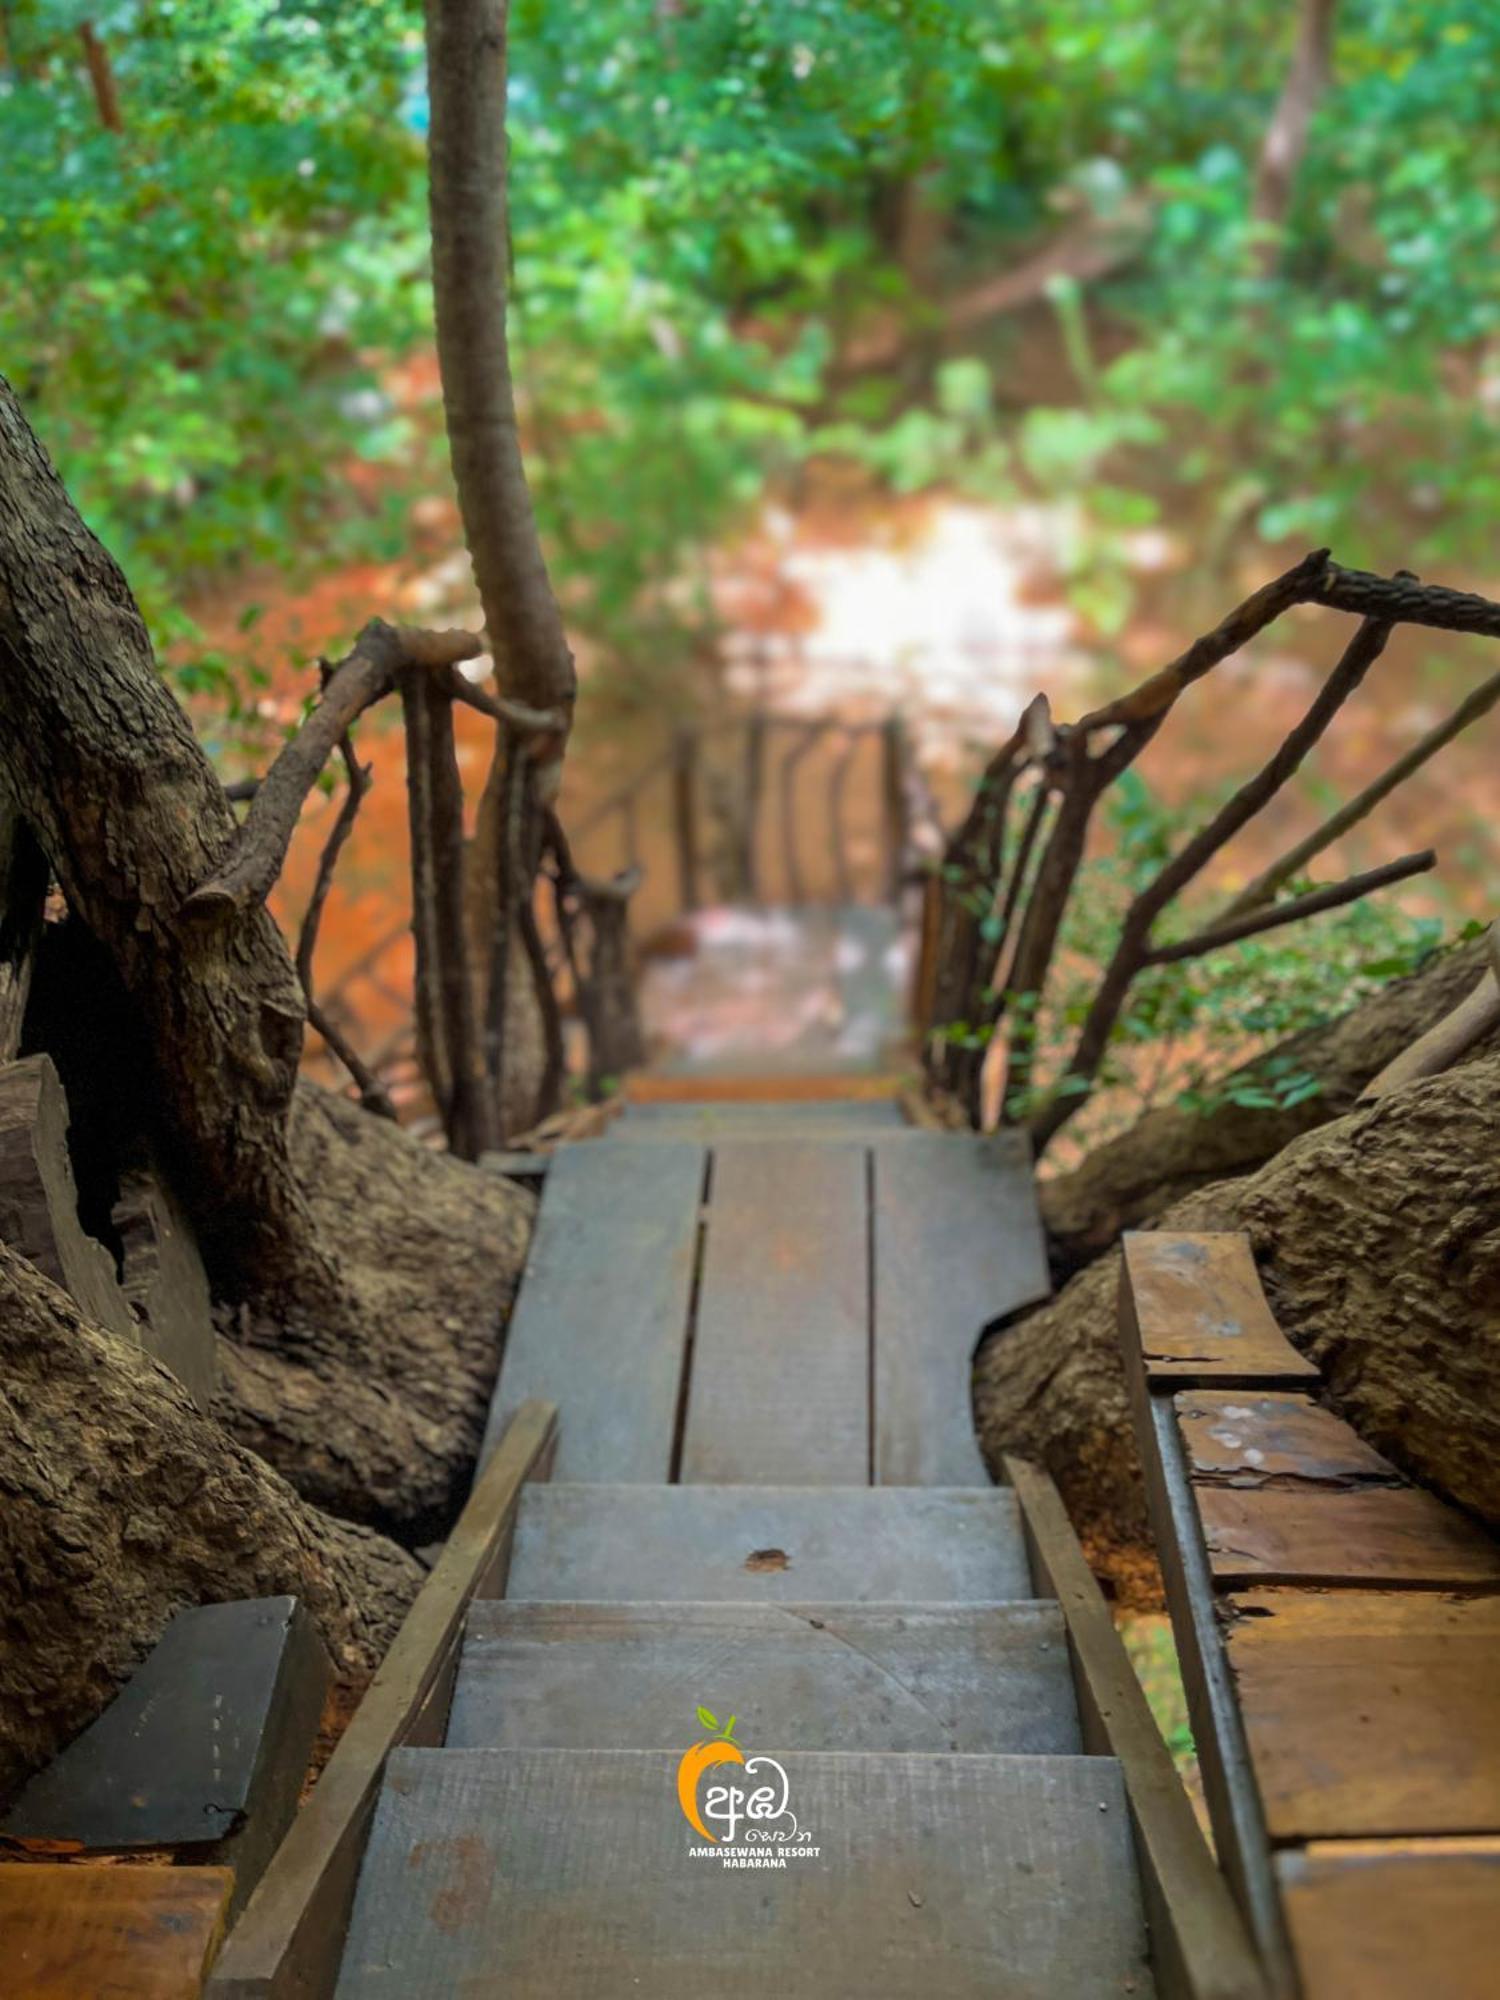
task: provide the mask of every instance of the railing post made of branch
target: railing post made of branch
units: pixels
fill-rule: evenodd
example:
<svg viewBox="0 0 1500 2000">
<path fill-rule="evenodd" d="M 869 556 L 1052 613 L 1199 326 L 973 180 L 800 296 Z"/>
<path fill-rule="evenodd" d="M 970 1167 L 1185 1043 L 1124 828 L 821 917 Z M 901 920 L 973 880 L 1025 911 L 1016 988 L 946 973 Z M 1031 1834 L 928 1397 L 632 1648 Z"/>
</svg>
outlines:
<svg viewBox="0 0 1500 2000">
<path fill-rule="evenodd" d="M 682 725 L 674 733 L 672 767 L 673 820 L 678 864 L 680 903 L 685 914 L 695 911 L 700 907 L 696 780 L 699 745 L 698 732 L 689 725 Z"/>
</svg>

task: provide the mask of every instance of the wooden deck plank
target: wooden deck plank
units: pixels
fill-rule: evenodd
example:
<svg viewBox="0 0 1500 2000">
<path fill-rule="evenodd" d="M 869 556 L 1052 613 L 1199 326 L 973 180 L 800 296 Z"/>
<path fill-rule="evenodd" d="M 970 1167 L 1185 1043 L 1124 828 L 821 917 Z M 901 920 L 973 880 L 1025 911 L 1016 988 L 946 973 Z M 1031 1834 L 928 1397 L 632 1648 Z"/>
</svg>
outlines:
<svg viewBox="0 0 1500 2000">
<path fill-rule="evenodd" d="M 635 1990 L 661 2000 L 743 1995 L 746 2000 L 904 2000 L 939 1989 L 946 2000 L 1091 2000 L 1153 1993 L 1119 1771 L 1110 1759 L 784 1753 L 791 1808 L 819 1853 L 752 1876 L 689 1852 L 698 1842 L 675 1799 L 677 1753 L 541 1751 L 407 1753 L 393 1759 L 338 1989 L 339 2000 L 438 2000 L 503 1993 L 507 2000 L 616 2000 Z"/>
<path fill-rule="evenodd" d="M 1490 1597 L 1456 1600 L 1408 1592 L 1254 1590 L 1233 1595 L 1228 1648 L 1268 1828 L 1273 1841 L 1487 1833 L 1500 1825 L 1500 1600 Z"/>
<path fill-rule="evenodd" d="M 1247 1487 L 1294 1483 L 1309 1498 L 1314 1489 L 1406 1484 L 1395 1467 L 1359 1437 L 1352 1427 L 1305 1395 L 1227 1390 L 1190 1390 L 1178 1392 L 1174 1400 L 1189 1471 L 1196 1480 L 1214 1479 Z"/>
<path fill-rule="evenodd" d="M 1246 1583 L 1281 1583 L 1319 1586 L 1388 1584 L 1421 1589 L 1500 1588 L 1500 1548 L 1464 1516 L 1425 1491 L 1409 1488 L 1311 1494 L 1274 1488 L 1256 1490 L 1199 1483 L 1194 1488 L 1213 1578 L 1220 1588 Z"/>
<path fill-rule="evenodd" d="M 507 1599 L 475 1606 L 470 1616 L 447 1738 L 450 1748 L 564 1748 L 679 1749 L 699 1704 L 738 1718 L 741 1739 L 808 1750 L 1069 1753 L 1080 1747 L 1062 1618 L 1055 1604 L 1024 1602 L 997 1606 L 527 1603 Z"/>
<path fill-rule="evenodd" d="M 1321 1843 L 1279 1857 L 1278 1872 L 1306 2000 L 1410 2000 L 1425 1994 L 1437 2000 L 1492 2000 L 1500 1966 L 1500 1839 L 1389 1844 Z"/>
<path fill-rule="evenodd" d="M 228 1868 L 195 1866 L 37 1864 L 0 1863 L 0 1983 L 8 2000 L 195 2000 L 224 1928 L 234 1876 Z"/>
<path fill-rule="evenodd" d="M 512 1318 L 486 1436 L 487 1451 L 524 1401 L 540 1397 L 567 1409 L 558 1444 L 557 1476 L 575 1479 L 665 1481 L 670 1475 L 694 1270 L 705 1159 L 700 1146 L 635 1145 L 624 1139 L 562 1148 L 549 1169 L 521 1291 Z"/>
<path fill-rule="evenodd" d="M 913 1132 L 900 1146 L 873 1148 L 875 1482 L 880 1484 L 989 1485 L 990 1479 L 976 1440 L 970 1387 L 973 1351 L 988 1322 L 1048 1293 L 1050 1283 L 1028 1148 L 1019 1137 L 986 1138 Z"/>
<path fill-rule="evenodd" d="M 1246 1237 L 1240 1232 L 1212 1234 L 1126 1232 L 1122 1239 L 1121 1320 L 1126 1369 L 1144 1373 L 1153 1384 L 1184 1382 L 1265 1384 L 1315 1382 L 1319 1371 L 1290 1345 L 1277 1325 L 1264 1298 Z"/>
<path fill-rule="evenodd" d="M 1012 1494 L 997 1489 L 869 1488 L 652 1487 L 554 1484 L 529 1489 L 521 1504 L 507 1594 L 517 1598 L 554 1601 L 994 1602 L 1032 1596 Z"/>
<path fill-rule="evenodd" d="M 870 1337 L 866 1155 L 860 1146 L 845 1143 L 723 1144 L 715 1146 L 680 1476 L 684 1483 L 858 1485 L 869 1480 Z"/>
</svg>

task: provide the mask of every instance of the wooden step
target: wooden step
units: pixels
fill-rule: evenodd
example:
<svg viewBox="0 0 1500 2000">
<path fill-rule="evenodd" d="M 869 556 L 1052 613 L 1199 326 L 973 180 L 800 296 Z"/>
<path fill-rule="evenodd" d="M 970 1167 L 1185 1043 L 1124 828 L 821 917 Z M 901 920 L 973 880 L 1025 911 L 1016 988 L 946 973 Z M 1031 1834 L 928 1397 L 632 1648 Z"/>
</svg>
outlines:
<svg viewBox="0 0 1500 2000">
<path fill-rule="evenodd" d="M 722 1717 L 738 1716 L 738 1735 L 748 1743 L 777 1741 L 809 1750 L 1058 1754 L 1078 1752 L 1080 1740 L 1061 1612 L 1053 1602 L 972 1605 L 538 1603 L 504 1600 L 478 1603 L 471 1610 L 446 1741 L 454 1748 L 680 1748 L 700 1703 Z"/>
<path fill-rule="evenodd" d="M 771 1744 L 788 1777 L 790 1809 L 807 1836 L 779 1869 L 741 1871 L 694 1834 L 677 1802 L 678 1753 L 608 1750 L 396 1751 L 364 1864 L 337 2000 L 451 2000 L 457 1994 L 528 2000 L 854 2000 L 1090 2000 L 1153 1993 L 1123 1790 L 1114 1760 L 1099 1758 L 819 1754 Z"/>
<path fill-rule="evenodd" d="M 912 1131 L 895 1099 L 789 1102 L 628 1103 L 621 1115 L 606 1129 L 610 1137 L 636 1137 L 647 1133 L 678 1132 L 702 1139 L 757 1136 L 766 1131 L 787 1132 L 814 1139 L 832 1134 L 862 1137 Z"/>
<path fill-rule="evenodd" d="M 1033 1597 L 1013 1495 L 1002 1489 L 648 1486 L 553 1483 L 528 1487 L 521 1503 L 506 1595 L 519 1599 L 591 1601 L 989 1603 Z"/>
</svg>

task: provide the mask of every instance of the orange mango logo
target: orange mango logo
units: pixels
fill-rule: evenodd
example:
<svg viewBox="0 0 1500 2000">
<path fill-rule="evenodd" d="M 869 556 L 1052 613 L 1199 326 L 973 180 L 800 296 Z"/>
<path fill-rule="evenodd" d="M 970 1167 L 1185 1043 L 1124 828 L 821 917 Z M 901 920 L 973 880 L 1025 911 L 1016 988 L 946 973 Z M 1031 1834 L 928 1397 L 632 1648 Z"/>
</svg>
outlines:
<svg viewBox="0 0 1500 2000">
<path fill-rule="evenodd" d="M 740 1747 L 732 1738 L 737 1717 L 731 1716 L 723 1726 L 712 1712 L 701 1706 L 697 1710 L 698 1719 L 704 1728 L 716 1732 L 713 1736 L 694 1744 L 680 1759 L 677 1774 L 677 1794 L 681 1809 L 692 1828 L 705 1841 L 717 1843 L 720 1837 L 706 1828 L 700 1815 L 699 1796 L 702 1778 L 711 1768 L 728 1763 L 744 1765 L 746 1760 Z"/>
</svg>

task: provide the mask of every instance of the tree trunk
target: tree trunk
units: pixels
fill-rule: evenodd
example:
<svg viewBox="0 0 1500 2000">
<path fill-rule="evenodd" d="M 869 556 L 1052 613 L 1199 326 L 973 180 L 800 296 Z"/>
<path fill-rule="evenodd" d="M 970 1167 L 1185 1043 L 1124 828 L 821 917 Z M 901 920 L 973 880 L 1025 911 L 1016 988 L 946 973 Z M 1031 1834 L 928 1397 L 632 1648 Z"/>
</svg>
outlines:
<svg viewBox="0 0 1500 2000">
<path fill-rule="evenodd" d="M 1350 1111 L 1363 1086 L 1390 1060 L 1455 1005 L 1480 978 L 1487 962 L 1483 943 L 1475 942 L 1434 960 L 1420 972 L 1394 982 L 1345 1015 L 1286 1040 L 1235 1072 L 1232 1082 L 1252 1085 L 1264 1079 L 1267 1063 L 1287 1061 L 1321 1080 L 1321 1093 L 1285 1111 L 1224 1102 L 1206 1114 L 1166 1106 L 1147 1113 L 1136 1125 L 1092 1151 L 1078 1168 L 1041 1185 L 1041 1202 L 1055 1277 L 1061 1282 L 1113 1245 L 1121 1229 L 1144 1227 L 1196 1188 L 1256 1170 L 1298 1136 Z M 1495 1043 L 1477 1043 L 1476 1053 Z"/>
<path fill-rule="evenodd" d="M 6 1604 L 6 1639 L 0 1654 L 0 1794 L 6 1793 L 93 1719 L 180 1608 L 242 1597 L 295 1593 L 316 1621 L 347 1696 L 362 1687 L 389 1644 L 421 1578 L 413 1558 L 371 1531 L 331 1520 L 303 1504 L 289 1486 L 200 1412 L 174 1378 L 140 1351 L 83 1318 L 67 1295 L 7 1246 L 0 1247 L 0 1588 Z"/>
<path fill-rule="evenodd" d="M 1158 1227 L 1185 1231 L 1248 1230 L 1278 1322 L 1291 1340 L 1323 1368 L 1331 1401 L 1364 1437 L 1411 1475 L 1500 1526 L 1500 1158 L 1493 1140 L 1500 1113 L 1500 1056 L 1491 1052 L 1303 1135 L 1253 1175 L 1199 1189 L 1161 1214 Z M 1051 1468 L 1099 1565 L 1130 1595 L 1149 1539 L 1121 1369 L 1116 1324 L 1119 1248 L 1078 1274 L 1050 1303 L 989 1339 L 976 1360 L 975 1392 L 982 1445 L 993 1467 L 1004 1449 L 1039 1457 Z"/>
<path fill-rule="evenodd" d="M 534 1205 L 516 1186 L 426 1151 L 380 1119 L 314 1093 L 290 1117 L 302 1038 L 303 998 L 281 933 L 256 902 L 208 917 L 184 915 L 189 895 L 215 872 L 235 829 L 220 782 L 156 670 L 145 630 L 120 571 L 79 519 L 7 386 L 0 382 L 0 777 L 51 863 L 73 916 L 108 962 L 100 976 L 73 982 L 28 1013 L 29 1046 L 55 1052 L 79 1131 L 94 1129 L 92 1105 L 103 1099 L 110 1115 L 96 1123 L 114 1158 L 78 1176 L 104 1215 L 130 1134 L 110 1128 L 133 1111 L 197 1230 L 226 1342 L 220 1409 L 305 1494 L 355 1517 L 428 1534 L 463 1492 Z"/>
<path fill-rule="evenodd" d="M 285 1123 L 302 1042 L 304 1003 L 285 944 L 263 907 L 220 923 L 184 918 L 183 905 L 219 861 L 235 830 L 230 805 L 187 720 L 157 672 L 145 627 L 118 566 L 81 521 L 6 382 L 0 377 L 0 767 L 17 808 L 45 851 L 70 907 L 107 951 L 149 1030 L 155 1089 L 175 1168 L 212 1269 L 225 1285 L 265 1290 L 280 1277 L 329 1285 L 332 1272 L 313 1246 L 308 1211 L 288 1158 Z"/>
<path fill-rule="evenodd" d="M 1314 114 L 1331 81 L 1331 62 L 1336 0 L 1300 0 L 1297 37 L 1291 68 L 1265 137 L 1258 165 L 1252 201 L 1252 218 L 1272 229 L 1279 229 L 1287 218 Z M 1268 261 L 1274 262 L 1274 247 Z"/>
</svg>

